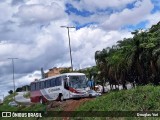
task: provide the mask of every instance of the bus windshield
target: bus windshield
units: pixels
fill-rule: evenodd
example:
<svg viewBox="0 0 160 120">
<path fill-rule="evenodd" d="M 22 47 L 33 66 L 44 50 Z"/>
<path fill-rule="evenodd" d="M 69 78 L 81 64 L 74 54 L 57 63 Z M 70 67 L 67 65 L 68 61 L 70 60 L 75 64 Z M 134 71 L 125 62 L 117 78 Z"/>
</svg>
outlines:
<svg viewBox="0 0 160 120">
<path fill-rule="evenodd" d="M 69 86 L 76 89 L 79 88 L 86 88 L 87 87 L 86 83 L 86 79 L 85 75 L 81 76 L 69 76 Z"/>
</svg>

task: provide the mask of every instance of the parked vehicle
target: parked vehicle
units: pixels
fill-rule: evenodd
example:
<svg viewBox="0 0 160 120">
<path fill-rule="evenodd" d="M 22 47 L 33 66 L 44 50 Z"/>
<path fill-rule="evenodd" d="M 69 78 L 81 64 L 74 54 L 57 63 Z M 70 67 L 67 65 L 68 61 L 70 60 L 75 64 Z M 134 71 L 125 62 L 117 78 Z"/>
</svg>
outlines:
<svg viewBox="0 0 160 120">
<path fill-rule="evenodd" d="M 103 91 L 103 86 L 99 85 L 96 85 L 95 88 L 96 88 L 96 92 L 102 93 Z M 104 92 L 108 92 L 109 90 L 108 91 L 107 87 L 104 86 Z"/>
<path fill-rule="evenodd" d="M 90 90 L 88 91 L 89 97 L 94 97 L 101 96 L 101 93 L 99 93 L 93 90 Z"/>
<path fill-rule="evenodd" d="M 10 101 L 8 105 L 11 106 L 18 106 L 18 104 L 14 101 L 11 102 Z"/>
<path fill-rule="evenodd" d="M 47 78 L 46 78 L 32 82 L 30 85 L 31 87 L 30 96 L 31 102 L 37 103 L 36 102 L 44 103 L 48 101 L 57 100 L 63 101 L 65 99 L 75 98 L 88 97 L 87 87 L 86 82 L 87 81 L 86 78 L 85 74 L 81 73 L 67 73 L 63 74 Z"/>
</svg>

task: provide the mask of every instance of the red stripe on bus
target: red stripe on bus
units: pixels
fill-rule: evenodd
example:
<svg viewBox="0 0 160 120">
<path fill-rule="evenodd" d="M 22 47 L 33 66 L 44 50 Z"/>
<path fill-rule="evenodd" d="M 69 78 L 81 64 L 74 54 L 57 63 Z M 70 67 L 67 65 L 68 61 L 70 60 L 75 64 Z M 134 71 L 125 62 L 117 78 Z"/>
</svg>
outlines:
<svg viewBox="0 0 160 120">
<path fill-rule="evenodd" d="M 80 93 L 77 91 L 73 88 L 69 87 L 69 91 L 73 92 L 74 93 Z"/>
</svg>

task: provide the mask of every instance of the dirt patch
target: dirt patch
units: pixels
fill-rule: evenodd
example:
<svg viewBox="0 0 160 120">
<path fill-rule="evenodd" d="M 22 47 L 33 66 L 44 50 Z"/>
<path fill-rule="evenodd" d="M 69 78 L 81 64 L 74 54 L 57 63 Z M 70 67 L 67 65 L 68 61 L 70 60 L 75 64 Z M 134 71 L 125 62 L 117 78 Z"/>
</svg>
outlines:
<svg viewBox="0 0 160 120">
<path fill-rule="evenodd" d="M 81 105 L 90 100 L 92 99 L 90 98 L 84 98 L 82 99 L 76 100 L 72 100 L 68 102 L 64 108 L 64 111 L 73 111 Z"/>
<path fill-rule="evenodd" d="M 81 105 L 90 100 L 94 100 L 90 98 L 84 98 L 82 99 L 76 100 L 72 100 L 68 101 L 68 102 L 64 108 L 64 111 L 74 111 Z M 70 120 L 70 117 L 64 117 L 63 120 Z"/>
<path fill-rule="evenodd" d="M 70 99 L 72 100 L 67 100 L 62 102 L 56 101 L 51 102 L 48 106 L 47 109 L 48 107 L 48 111 L 55 111 L 59 110 L 64 111 L 75 111 L 75 109 L 79 107 L 81 105 L 90 100 L 93 100 L 93 98 L 83 98 L 78 100 L 74 100 Z"/>
<path fill-rule="evenodd" d="M 82 99 L 74 100 L 72 99 L 61 102 L 57 101 L 54 101 L 50 102 L 50 103 L 47 107 L 47 111 L 75 111 L 78 107 L 88 101 L 93 100 L 95 99 L 93 98 L 80 98 Z M 62 120 L 70 120 L 70 117 L 63 117 Z M 61 116 L 65 116 L 66 113 L 64 112 L 64 115 Z"/>
</svg>

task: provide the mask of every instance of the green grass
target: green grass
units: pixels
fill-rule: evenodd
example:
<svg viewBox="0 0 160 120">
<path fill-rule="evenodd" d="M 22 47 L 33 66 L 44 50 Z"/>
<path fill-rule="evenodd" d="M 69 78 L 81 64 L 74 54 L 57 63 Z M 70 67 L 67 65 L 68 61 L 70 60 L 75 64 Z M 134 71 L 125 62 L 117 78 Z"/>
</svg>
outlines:
<svg viewBox="0 0 160 120">
<path fill-rule="evenodd" d="M 158 85 L 157 87 L 150 85 L 146 85 L 148 86 L 140 86 L 134 89 L 129 90 L 113 91 L 110 92 L 100 97 L 98 97 L 81 105 L 76 111 L 160 111 L 160 88 Z M 46 106 L 41 104 L 33 104 L 27 107 L 28 106 L 12 107 L 8 106 L 9 100 L 10 102 L 13 98 L 13 95 L 11 95 L 7 97 L 6 98 L 3 105 L 1 106 L 0 107 L 0 111 L 6 110 L 7 111 L 44 111 L 46 110 Z M 108 119 L 115 120 L 131 120 L 129 119 L 138 120 L 143 120 L 146 118 L 140 117 L 142 118 L 134 117 L 129 117 L 123 118 L 125 117 L 118 118 L 114 118 L 106 117 L 108 118 L 102 117 L 82 117 L 84 118 L 79 118 L 79 120 L 104 120 Z M 43 119 L 47 120 L 62 119 L 60 118 L 42 118 L 39 120 L 43 120 Z M 160 118 L 148 118 L 146 119 L 152 120 L 156 120 L 160 119 Z M 77 120 L 77 118 L 71 118 L 71 120 Z M 56 110 L 59 111 L 60 108 Z M 25 117 L 24 120 L 26 119 Z M 35 119 L 34 117 L 33 120 Z"/>
<path fill-rule="evenodd" d="M 138 87 L 135 89 L 127 90 L 123 90 L 119 91 L 111 92 L 101 97 L 96 98 L 96 100 L 90 101 L 81 106 L 76 110 L 81 111 L 145 111 L 150 110 L 156 111 L 160 110 L 160 88 L 159 86 L 157 87 L 149 85 L 145 86 L 142 86 Z"/>
<path fill-rule="evenodd" d="M 8 103 L 14 100 L 13 96 L 18 94 L 16 93 L 14 94 L 8 95 L 7 98 L 6 96 L 2 105 L 0 105 L 0 111 L 3 111 L 1 112 L 6 111 L 24 111 L 22 112 L 27 111 L 31 111 L 29 112 L 34 111 L 46 111 L 46 105 L 40 104 L 41 103 L 33 104 L 29 105 L 31 106 L 25 106 L 21 104 L 20 103 L 18 107 L 13 106 L 9 106 Z M 35 120 L 38 118 L 0 118 L 2 120 Z M 46 119 L 48 120 L 48 118 Z"/>
<path fill-rule="evenodd" d="M 3 104 L 8 105 L 8 103 L 14 100 L 14 96 L 18 95 L 17 94 L 16 92 L 12 94 L 5 97 L 3 103 Z"/>
<path fill-rule="evenodd" d="M 14 100 L 14 95 L 17 95 L 17 93 L 13 93 L 13 94 L 6 96 L 4 100 L 2 105 L 0 105 L 0 111 L 17 111 L 17 107 L 12 107 L 8 105 L 8 103 Z"/>
<path fill-rule="evenodd" d="M 146 85 L 148 86 L 140 86 L 134 89 L 128 90 L 124 90 L 111 92 L 101 97 L 97 97 L 95 100 L 89 101 L 80 106 L 77 110 L 78 111 L 160 111 L 160 88 L 158 85 L 157 87 L 150 85 Z M 114 120 L 114 118 L 93 118 L 91 119 L 93 120 L 113 119 Z M 128 119 L 126 120 L 133 119 L 144 119 L 143 117 L 141 118 L 136 117 L 136 118 L 131 117 L 133 118 L 128 117 L 130 118 L 119 118 L 122 119 Z M 149 118 L 150 120 L 155 119 L 160 119 L 160 118 Z M 87 120 L 88 120 L 92 118 L 84 118 Z"/>
</svg>

